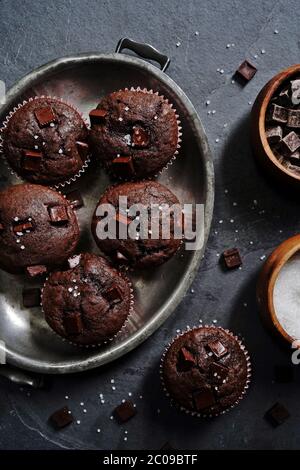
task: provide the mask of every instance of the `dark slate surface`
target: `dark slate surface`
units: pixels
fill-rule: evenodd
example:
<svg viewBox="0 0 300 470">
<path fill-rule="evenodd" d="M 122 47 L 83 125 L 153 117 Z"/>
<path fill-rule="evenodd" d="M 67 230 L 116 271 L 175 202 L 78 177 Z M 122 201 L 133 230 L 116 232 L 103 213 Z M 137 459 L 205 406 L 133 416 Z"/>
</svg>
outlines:
<svg viewBox="0 0 300 470">
<path fill-rule="evenodd" d="M 204 123 L 214 156 L 216 175 L 216 200 L 213 224 L 205 257 L 191 290 L 171 317 L 146 343 L 114 364 L 79 376 L 53 377 L 51 391 L 22 390 L 2 379 L 0 393 L 0 447 L 12 449 L 104 448 L 159 449 L 167 440 L 178 449 L 268 448 L 299 448 L 300 409 L 299 404 L 299 370 L 292 385 L 273 384 L 273 364 L 289 362 L 290 352 L 281 350 L 261 325 L 255 301 L 255 283 L 262 264 L 261 256 L 269 254 L 278 243 L 300 230 L 297 201 L 286 198 L 284 190 L 272 186 L 260 173 L 254 164 L 249 145 L 249 114 L 252 103 L 263 84 L 282 68 L 299 61 L 299 6 L 297 0 L 287 2 L 275 1 L 210 0 L 194 1 L 101 1 L 3 0 L 1 4 L 0 36 L 1 78 L 9 86 L 30 70 L 58 56 L 90 50 L 112 52 L 120 36 L 128 36 L 154 45 L 170 55 L 172 62 L 168 73 L 185 91 L 196 107 Z M 223 417 L 209 422 L 203 422 L 180 414 L 170 408 L 160 389 L 158 365 L 162 351 L 177 329 L 198 323 L 200 317 L 207 323 L 217 318 L 219 324 L 242 334 L 253 359 L 254 370 L 253 381 L 249 394 L 239 407 Z M 47 425 L 47 416 L 66 402 L 65 395 L 70 397 L 68 404 L 81 424 L 75 424 L 55 434 Z M 110 419 L 111 409 L 130 392 L 138 408 L 138 416 L 126 425 L 120 426 Z M 236 244 L 243 255 L 244 265 L 241 271 L 224 273 L 218 263 L 218 253 Z M 290 420 L 274 431 L 264 420 L 263 413 L 277 401 L 283 402 L 291 412 Z M 260 69 L 254 79 L 244 88 L 231 82 L 233 72 L 245 58 L 252 60 Z M 105 404 L 100 405 L 99 392 L 105 395 Z M 111 390 L 111 378 L 115 380 L 116 392 Z M 208 110 L 215 110 L 215 114 L 208 114 Z"/>
</svg>

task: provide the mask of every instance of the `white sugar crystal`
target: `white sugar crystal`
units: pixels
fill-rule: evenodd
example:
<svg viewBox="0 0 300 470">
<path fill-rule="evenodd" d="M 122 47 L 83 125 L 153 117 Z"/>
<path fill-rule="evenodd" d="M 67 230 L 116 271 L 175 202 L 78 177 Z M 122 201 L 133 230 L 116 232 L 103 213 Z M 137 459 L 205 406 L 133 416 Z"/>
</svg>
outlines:
<svg viewBox="0 0 300 470">
<path fill-rule="evenodd" d="M 63 154 L 63 150 L 61 149 L 59 149 L 58 153 L 61 154 Z"/>
<path fill-rule="evenodd" d="M 130 134 L 126 134 L 125 136 L 124 134 L 124 139 L 127 145 L 130 146 L 131 144 L 131 138 Z"/>
<path fill-rule="evenodd" d="M 117 119 L 121 122 L 124 120 L 122 119 L 124 118 L 120 117 Z"/>
<path fill-rule="evenodd" d="M 50 123 L 50 127 L 52 127 L 52 128 L 56 125 L 53 123 L 54 122 Z"/>
<path fill-rule="evenodd" d="M 299 294 L 300 290 L 300 253 L 298 252 L 288 260 L 279 272 L 277 279 L 274 286 L 273 297 L 274 309 L 279 322 L 287 333 L 294 339 L 300 339 L 300 298 Z"/>
<path fill-rule="evenodd" d="M 127 105 L 124 109 L 126 110 L 124 111 L 128 111 L 129 109 L 129 107 Z"/>
<path fill-rule="evenodd" d="M 176 44 L 176 47 L 180 47 L 181 43 L 179 40 Z"/>
<path fill-rule="evenodd" d="M 22 244 L 20 248 L 22 249 L 20 250 L 22 250 L 26 249 L 25 248 L 24 244 L 23 246 Z"/>
<path fill-rule="evenodd" d="M 36 141 L 38 139 L 38 135 L 35 135 L 34 138 Z"/>
<path fill-rule="evenodd" d="M 16 216 L 14 219 L 15 222 L 18 222 L 19 220 L 18 216 L 17 218 Z"/>
</svg>

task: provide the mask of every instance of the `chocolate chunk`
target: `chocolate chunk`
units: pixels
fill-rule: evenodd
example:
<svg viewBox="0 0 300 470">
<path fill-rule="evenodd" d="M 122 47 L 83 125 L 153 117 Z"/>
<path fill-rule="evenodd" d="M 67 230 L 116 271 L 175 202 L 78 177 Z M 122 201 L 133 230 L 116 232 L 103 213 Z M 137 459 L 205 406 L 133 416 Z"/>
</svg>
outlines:
<svg viewBox="0 0 300 470">
<path fill-rule="evenodd" d="M 55 429 L 61 429 L 72 423 L 74 419 L 70 411 L 67 406 L 66 406 L 62 408 L 53 413 L 49 418 L 49 421 Z"/>
<path fill-rule="evenodd" d="M 144 148 L 148 146 L 150 141 L 150 137 L 147 131 L 143 129 L 143 128 L 139 126 L 135 126 L 133 129 L 132 138 L 132 144 L 136 147 Z"/>
<path fill-rule="evenodd" d="M 283 107 L 276 104 L 271 104 L 266 117 L 268 121 L 271 120 L 284 124 L 287 123 L 288 115 L 288 109 Z"/>
<path fill-rule="evenodd" d="M 29 289 L 24 289 L 22 294 L 23 296 L 23 304 L 25 308 L 30 308 L 40 306 L 41 298 L 41 290 L 38 288 L 31 288 Z"/>
<path fill-rule="evenodd" d="M 87 143 L 79 141 L 76 141 L 76 146 L 79 154 L 82 161 L 85 161 L 89 153 L 89 146 Z"/>
<path fill-rule="evenodd" d="M 257 68 L 249 62 L 246 59 L 239 67 L 236 72 L 236 74 L 246 81 L 248 82 L 253 78 L 257 71 Z"/>
<path fill-rule="evenodd" d="M 289 383 L 293 381 L 294 377 L 294 370 L 292 366 L 290 365 L 275 365 L 274 372 L 274 377 L 276 382 L 279 383 Z"/>
<path fill-rule="evenodd" d="M 290 133 L 285 136 L 282 140 L 282 148 L 284 155 L 289 156 L 290 154 L 295 152 L 300 146 L 300 139 L 297 134 L 293 131 L 290 132 Z"/>
<path fill-rule="evenodd" d="M 84 202 L 80 192 L 79 190 L 74 190 L 66 194 L 66 197 L 67 199 L 70 203 L 73 209 L 78 209 L 84 206 Z"/>
<path fill-rule="evenodd" d="M 298 105 L 300 102 L 300 79 L 295 80 L 291 81 L 291 100 L 293 105 Z"/>
<path fill-rule="evenodd" d="M 18 223 L 18 224 L 13 226 L 13 229 L 14 233 L 24 233 L 27 231 L 32 231 L 34 227 L 33 228 L 33 224 L 29 221 L 26 221 L 28 222 Z"/>
<path fill-rule="evenodd" d="M 22 161 L 22 166 L 25 170 L 30 171 L 36 171 L 40 166 L 42 159 L 43 155 L 41 152 L 37 151 L 28 150 L 24 150 L 24 155 Z"/>
<path fill-rule="evenodd" d="M 200 390 L 195 391 L 193 394 L 194 407 L 195 407 L 197 411 L 200 411 L 205 409 L 211 406 L 215 403 L 215 400 L 214 395 L 211 389 L 207 387 Z"/>
<path fill-rule="evenodd" d="M 223 257 L 225 264 L 228 269 L 233 269 L 241 266 L 242 265 L 242 261 L 240 255 L 240 254 L 237 248 L 233 248 L 231 249 L 225 250 L 223 253 Z"/>
<path fill-rule="evenodd" d="M 116 174 L 125 177 L 130 177 L 134 175 L 134 169 L 133 160 L 131 156 L 123 156 L 125 157 L 121 157 L 115 158 L 112 162 L 112 167 Z"/>
<path fill-rule="evenodd" d="M 135 407 L 134 407 L 132 402 L 128 401 L 123 402 L 125 403 L 121 403 L 118 407 L 117 406 L 113 412 L 113 415 L 117 421 L 121 424 L 126 422 L 130 419 L 135 416 L 137 412 Z"/>
<path fill-rule="evenodd" d="M 59 205 L 61 206 L 52 206 L 48 208 L 50 219 L 52 224 L 64 224 L 69 221 L 69 217 L 66 206 Z"/>
<path fill-rule="evenodd" d="M 269 143 L 273 144 L 278 143 L 281 141 L 283 133 L 282 132 L 282 128 L 279 126 L 276 126 L 272 127 L 268 127 L 266 130 L 266 136 Z"/>
<path fill-rule="evenodd" d="M 296 152 L 292 153 L 289 157 L 289 161 L 290 161 L 292 165 L 300 166 L 300 152 L 298 149 Z"/>
<path fill-rule="evenodd" d="M 32 278 L 36 278 L 41 276 L 47 273 L 47 267 L 43 265 L 35 265 L 33 266 L 28 266 L 26 269 L 26 271 L 29 277 Z"/>
<path fill-rule="evenodd" d="M 65 328 L 67 334 L 70 335 L 77 335 L 81 333 L 83 329 L 83 325 L 80 312 L 73 312 L 75 313 L 70 313 L 65 315 L 63 319 L 64 328 Z"/>
<path fill-rule="evenodd" d="M 108 302 L 112 304 L 117 304 L 121 302 L 123 297 L 121 291 L 117 285 L 114 285 L 107 290 L 108 291 L 103 292 L 103 295 Z"/>
<path fill-rule="evenodd" d="M 275 427 L 279 426 L 279 425 L 284 423 L 290 416 L 290 414 L 286 408 L 281 404 L 277 403 L 265 413 L 265 419 L 270 422 L 271 425 Z"/>
<path fill-rule="evenodd" d="M 181 362 L 188 366 L 192 366 L 196 364 L 196 359 L 192 353 L 187 349 L 183 347 L 183 349 L 182 347 L 179 354 L 180 354 L 179 358 Z"/>
<path fill-rule="evenodd" d="M 229 369 L 225 366 L 215 362 L 213 362 L 210 366 L 209 370 L 212 377 L 216 379 L 221 381 L 225 380 L 228 375 L 228 373 Z"/>
<path fill-rule="evenodd" d="M 48 126 L 52 123 L 58 122 L 57 121 L 57 119 L 50 105 L 36 110 L 34 113 L 40 127 L 44 127 Z"/>
<path fill-rule="evenodd" d="M 289 110 L 288 113 L 287 126 L 291 128 L 300 128 L 300 110 Z"/>
<path fill-rule="evenodd" d="M 219 358 L 223 356 L 227 353 L 227 350 L 225 346 L 218 340 L 212 342 L 209 342 L 207 346 L 216 357 Z"/>
<path fill-rule="evenodd" d="M 105 118 L 107 114 L 107 111 L 102 109 L 93 109 L 89 114 L 91 125 L 98 124 L 102 124 L 105 122 Z"/>
</svg>

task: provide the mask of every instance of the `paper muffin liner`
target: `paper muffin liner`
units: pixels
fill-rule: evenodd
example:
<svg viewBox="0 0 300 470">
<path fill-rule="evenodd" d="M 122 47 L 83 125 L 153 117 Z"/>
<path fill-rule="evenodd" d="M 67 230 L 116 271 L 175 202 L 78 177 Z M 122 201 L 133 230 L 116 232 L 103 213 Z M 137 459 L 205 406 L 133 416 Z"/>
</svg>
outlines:
<svg viewBox="0 0 300 470">
<path fill-rule="evenodd" d="M 177 129 L 178 133 L 177 142 L 177 148 L 174 154 L 169 160 L 158 172 L 151 175 L 146 175 L 140 178 L 123 178 L 114 174 L 103 162 L 102 166 L 114 180 L 125 182 L 131 181 L 135 181 L 150 180 L 159 176 L 173 164 L 177 157 L 179 153 L 181 147 L 182 139 L 182 127 L 180 119 L 178 114 L 172 103 L 168 102 L 170 101 L 162 95 L 152 89 L 148 90 L 147 88 L 136 87 L 132 87 L 128 88 L 124 88 L 117 91 L 128 91 L 141 92 L 147 94 L 153 94 L 158 96 L 163 99 L 164 102 L 169 105 L 170 108 L 174 111 L 177 122 Z"/>
<path fill-rule="evenodd" d="M 160 365 L 160 375 L 162 386 L 166 396 L 170 400 L 171 406 L 173 406 L 180 411 L 188 415 L 199 418 L 213 418 L 222 415 L 226 413 L 237 406 L 244 397 L 248 389 L 251 380 L 252 372 L 252 368 L 250 360 L 250 356 L 248 352 L 243 344 L 238 337 L 234 335 L 231 331 L 218 326 L 205 324 L 193 327 L 192 328 L 188 327 L 180 333 L 169 343 L 164 352 L 161 358 Z M 247 376 L 244 388 L 239 397 L 232 405 L 218 413 L 203 413 L 195 411 L 191 411 L 178 403 L 176 401 L 169 392 L 165 384 L 164 379 L 163 372 L 163 368 L 165 357 L 168 351 L 171 346 L 178 338 L 183 336 L 187 333 L 194 330 L 198 330 L 201 328 L 214 328 L 217 330 L 221 330 L 231 337 L 237 341 L 240 347 L 244 354 L 246 360 L 247 368 Z"/>
<path fill-rule="evenodd" d="M 82 349 L 90 349 L 102 347 L 112 342 L 120 333 L 126 327 L 129 320 L 129 317 L 133 314 L 134 310 L 134 292 L 132 284 L 130 280 L 124 273 L 118 272 L 119 277 L 120 276 L 128 282 L 130 290 L 130 306 L 128 315 L 125 321 L 120 329 L 110 338 L 106 340 L 99 343 L 93 344 L 82 344 L 70 341 L 70 340 L 60 335 L 50 326 L 46 320 L 45 320 L 47 325 L 52 333 L 55 337 L 60 339 L 63 343 L 68 344 L 74 347 L 78 347 Z M 47 276 L 41 289 L 41 300 L 40 305 L 42 313 L 45 319 L 45 314 L 43 307 L 43 294 L 46 283 L 48 282 L 49 276 Z"/>
<path fill-rule="evenodd" d="M 4 142 L 3 135 L 4 130 L 6 129 L 10 119 L 15 113 L 25 105 L 37 99 L 52 99 L 60 102 L 72 108 L 75 112 L 79 114 L 88 129 L 89 127 L 88 123 L 81 112 L 71 104 L 55 96 L 41 95 L 39 96 L 32 97 L 15 106 L 9 113 L 6 117 L 0 129 L 0 153 L 4 162 L 10 173 L 21 181 L 33 184 L 40 184 L 55 189 L 63 188 L 66 186 L 70 185 L 81 177 L 85 172 L 88 167 L 91 160 L 90 157 L 91 153 L 89 153 L 87 157 L 80 170 L 66 181 L 63 181 L 54 185 L 42 183 L 35 183 L 28 180 L 20 175 L 14 170 L 11 167 L 4 153 L 3 146 Z"/>
</svg>

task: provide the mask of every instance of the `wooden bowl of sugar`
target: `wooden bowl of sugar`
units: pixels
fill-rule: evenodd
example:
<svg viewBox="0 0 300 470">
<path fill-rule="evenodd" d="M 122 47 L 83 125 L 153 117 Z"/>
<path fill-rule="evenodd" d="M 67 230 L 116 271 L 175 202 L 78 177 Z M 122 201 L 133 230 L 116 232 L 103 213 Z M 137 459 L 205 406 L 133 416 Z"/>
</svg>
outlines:
<svg viewBox="0 0 300 470">
<path fill-rule="evenodd" d="M 287 344 L 291 345 L 295 341 L 299 341 L 299 345 L 294 344 L 295 347 L 300 347 L 300 260 L 300 235 L 296 235 L 288 239 L 279 245 L 267 259 L 262 269 L 258 280 L 257 291 L 257 298 L 263 320 L 269 329 Z"/>
<path fill-rule="evenodd" d="M 252 145 L 254 154 L 263 166 L 267 173 L 276 177 L 279 181 L 295 188 L 300 188 L 300 64 L 296 64 L 282 71 L 272 78 L 263 88 L 258 95 L 253 106 L 251 114 L 251 129 Z"/>
</svg>

